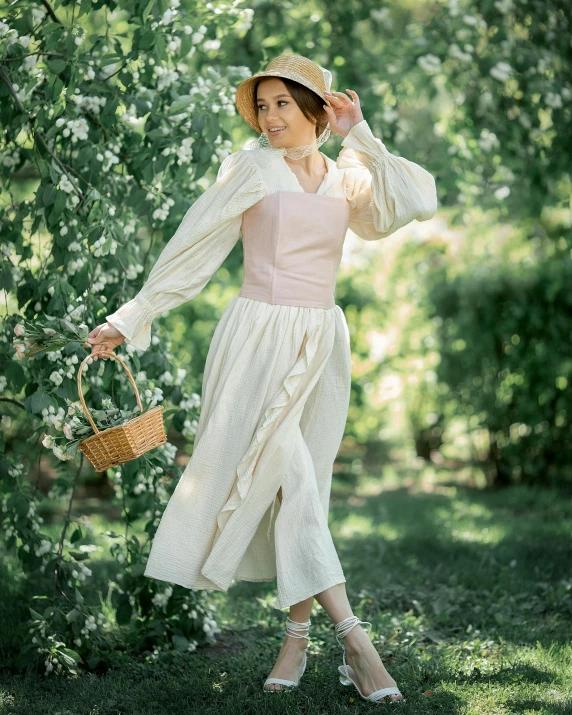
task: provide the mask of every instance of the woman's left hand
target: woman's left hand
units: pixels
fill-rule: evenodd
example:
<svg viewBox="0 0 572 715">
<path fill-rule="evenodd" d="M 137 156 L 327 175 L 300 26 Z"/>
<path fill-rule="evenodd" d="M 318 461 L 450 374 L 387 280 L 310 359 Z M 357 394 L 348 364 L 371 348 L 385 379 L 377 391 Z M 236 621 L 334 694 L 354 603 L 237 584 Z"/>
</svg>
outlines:
<svg viewBox="0 0 572 715">
<path fill-rule="evenodd" d="M 358 123 L 364 119 L 361 109 L 359 97 L 355 91 L 347 89 L 346 91 L 352 96 L 352 99 L 348 98 L 346 94 L 339 92 L 325 93 L 327 99 L 331 102 L 332 106 L 325 105 L 325 110 L 328 116 L 331 131 L 339 134 L 345 137 L 354 125 Z"/>
</svg>

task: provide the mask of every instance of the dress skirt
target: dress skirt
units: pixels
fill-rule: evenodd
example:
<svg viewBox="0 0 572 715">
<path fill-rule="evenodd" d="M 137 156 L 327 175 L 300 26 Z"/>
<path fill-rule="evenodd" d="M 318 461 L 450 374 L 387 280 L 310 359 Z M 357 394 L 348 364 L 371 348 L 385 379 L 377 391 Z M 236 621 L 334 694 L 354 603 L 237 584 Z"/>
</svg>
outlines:
<svg viewBox="0 0 572 715">
<path fill-rule="evenodd" d="M 285 608 L 346 580 L 327 524 L 333 465 L 343 436 L 350 396 L 351 372 L 349 333 L 343 310 L 337 305 L 327 308 L 274 304 L 240 295 L 230 301 L 215 328 L 205 364 L 201 408 L 193 453 L 166 507 L 154 538 L 144 575 L 195 589 L 226 591 L 233 581 L 277 581 L 276 608 Z M 276 497 L 282 487 L 282 504 Z"/>
</svg>

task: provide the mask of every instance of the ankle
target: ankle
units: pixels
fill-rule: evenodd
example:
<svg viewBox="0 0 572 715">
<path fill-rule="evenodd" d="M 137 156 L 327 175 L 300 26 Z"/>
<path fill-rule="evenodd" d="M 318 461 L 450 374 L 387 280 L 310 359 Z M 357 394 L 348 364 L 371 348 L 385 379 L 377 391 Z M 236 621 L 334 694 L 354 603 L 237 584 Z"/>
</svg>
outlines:
<svg viewBox="0 0 572 715">
<path fill-rule="evenodd" d="M 285 647 L 298 650 L 304 650 L 308 647 L 309 639 L 306 637 L 295 638 L 287 635 L 284 635 L 284 641 Z"/>
<path fill-rule="evenodd" d="M 365 652 L 373 646 L 366 631 L 358 624 L 344 637 L 343 642 L 346 653 L 353 656 L 365 653 Z"/>
</svg>

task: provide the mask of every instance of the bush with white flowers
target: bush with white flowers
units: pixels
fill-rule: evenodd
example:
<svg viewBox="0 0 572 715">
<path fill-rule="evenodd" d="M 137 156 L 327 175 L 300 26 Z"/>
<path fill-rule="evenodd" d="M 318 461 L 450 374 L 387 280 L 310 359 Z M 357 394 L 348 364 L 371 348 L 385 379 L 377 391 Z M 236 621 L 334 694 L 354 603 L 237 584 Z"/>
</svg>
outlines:
<svg viewBox="0 0 572 715">
<path fill-rule="evenodd" d="M 434 134 L 439 138 L 434 150 L 444 152 L 444 171 L 438 171 L 437 183 L 452 210 L 453 221 L 462 221 L 468 207 L 491 208 L 507 220 L 536 219 L 545 206 L 557 204 L 570 180 L 572 144 L 567 140 L 572 112 L 572 71 L 568 56 L 570 49 L 569 14 L 562 3 L 549 0 L 540 5 L 534 0 L 500 0 L 487 4 L 464 0 L 449 0 L 426 22 L 410 22 L 395 40 L 399 52 L 392 52 L 388 42 L 387 53 L 392 59 L 390 74 L 408 79 L 384 90 L 384 98 L 399 108 L 401 98 L 408 104 L 415 95 L 426 112 L 428 95 L 442 98 L 435 108 Z M 381 132 L 395 148 L 395 141 L 411 142 L 415 130 L 401 130 L 399 115 L 383 127 Z M 511 172 L 501 176 L 497 170 L 499 162 Z M 376 72 L 377 57 L 371 53 L 371 72 Z M 416 59 L 416 78 L 410 70 L 411 57 Z M 429 135 L 419 140 L 419 145 L 432 143 Z M 383 25 L 387 15 L 379 18 L 372 11 L 372 17 Z M 371 75 L 361 59 L 361 71 Z"/>
<path fill-rule="evenodd" d="M 89 351 L 83 344 L 88 330 L 138 292 L 153 261 L 205 186 L 197 182 L 208 172 L 214 180 L 219 164 L 233 149 L 227 134 L 221 131 L 221 119 L 236 115 L 231 87 L 251 70 L 216 62 L 223 38 L 243 33 L 252 13 L 230 4 L 216 8 L 209 3 L 194 8 L 192 15 L 176 0 L 159 3 L 98 2 L 95 6 L 78 5 L 72 14 L 68 0 L 55 4 L 7 6 L 0 22 L 0 53 L 3 88 L 1 175 L 7 198 L 0 207 L 0 220 L 5 228 L 1 244 L 0 286 L 10 311 L 0 329 L 2 433 L 6 448 L 0 452 L 1 525 L 7 551 L 37 583 L 37 599 L 30 603 L 29 639 L 23 644 L 18 664 L 53 676 L 95 667 L 109 656 L 109 630 L 114 624 L 130 627 L 129 650 L 143 652 L 153 643 L 156 657 L 214 642 L 215 624 L 202 603 L 205 593 L 162 584 L 142 576 L 151 540 L 181 469 L 175 463 L 176 447 L 170 442 L 109 472 L 114 502 L 126 524 L 120 535 L 108 531 L 104 537 L 118 573 L 112 581 L 112 615 L 86 606 L 84 596 L 98 587 L 90 560 L 93 551 L 101 550 L 88 519 L 71 508 L 86 463 L 76 445 L 88 422 L 77 393 L 77 368 Z M 185 436 L 193 435 L 200 398 L 184 383 L 188 373 L 174 363 L 169 336 L 154 335 L 150 349 L 144 355 L 128 344 L 118 350 L 135 377 L 145 407 L 164 404 L 166 427 Z M 102 421 L 136 406 L 133 388 L 124 369 L 114 360 L 91 361 L 82 377 L 86 403 Z M 63 530 L 57 538 L 47 535 L 39 511 L 58 502 Z M 45 492 L 29 476 L 41 458 L 49 458 L 56 475 Z M 140 519 L 148 539 L 136 539 L 129 526 Z M 24 179 L 15 192 L 10 185 Z M 121 12 L 121 25 L 113 19 Z"/>
</svg>

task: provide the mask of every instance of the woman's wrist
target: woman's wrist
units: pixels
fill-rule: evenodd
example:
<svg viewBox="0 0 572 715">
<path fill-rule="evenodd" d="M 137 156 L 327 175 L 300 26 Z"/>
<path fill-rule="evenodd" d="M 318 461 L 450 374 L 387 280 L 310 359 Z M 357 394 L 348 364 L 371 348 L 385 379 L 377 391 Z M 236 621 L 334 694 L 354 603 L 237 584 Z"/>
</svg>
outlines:
<svg viewBox="0 0 572 715">
<path fill-rule="evenodd" d="M 353 129 L 363 122 L 367 121 L 363 118 L 357 122 L 353 124 L 345 135 L 341 135 L 344 139 L 351 133 Z"/>
</svg>

